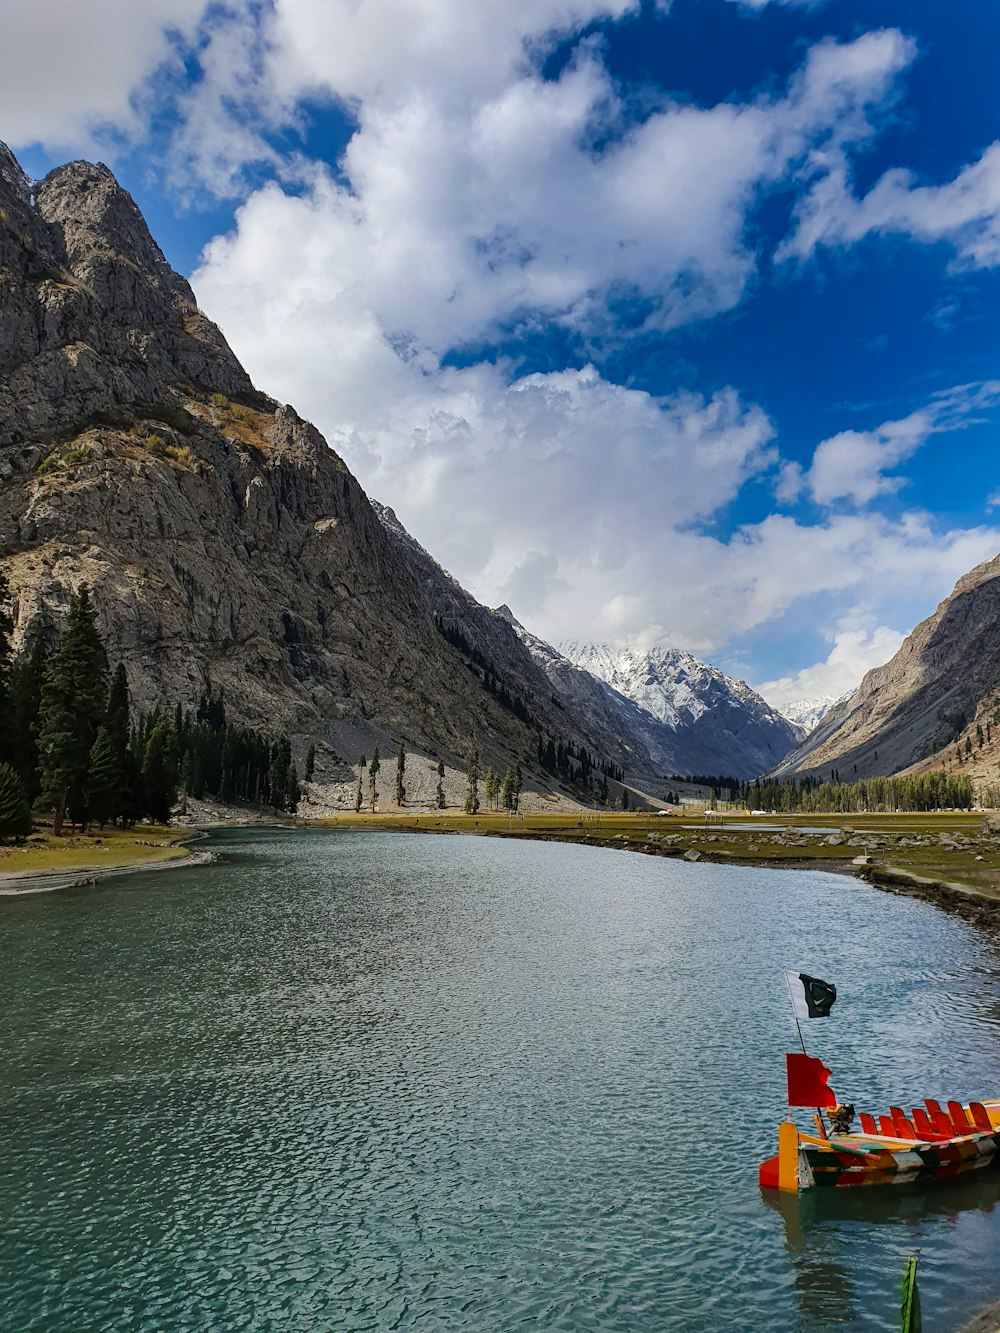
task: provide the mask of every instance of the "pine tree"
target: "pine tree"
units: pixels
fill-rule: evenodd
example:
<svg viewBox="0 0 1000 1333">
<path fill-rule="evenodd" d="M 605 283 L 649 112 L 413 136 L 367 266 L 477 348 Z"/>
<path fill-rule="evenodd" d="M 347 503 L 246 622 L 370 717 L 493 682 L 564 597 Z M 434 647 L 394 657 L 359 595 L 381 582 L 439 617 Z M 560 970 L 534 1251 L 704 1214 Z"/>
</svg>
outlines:
<svg viewBox="0 0 1000 1333">
<path fill-rule="evenodd" d="M 315 744 L 310 744 L 307 752 L 304 776 L 304 781 L 308 783 L 312 782 L 315 770 L 316 752 Z"/>
<path fill-rule="evenodd" d="M 11 840 L 19 841 L 31 834 L 32 826 L 31 813 L 20 777 L 10 764 L 0 763 L 0 840 Z"/>
<path fill-rule="evenodd" d="M 485 805 L 488 809 L 495 808 L 499 792 L 499 779 L 490 765 L 486 772 L 483 783 L 483 798 Z"/>
<path fill-rule="evenodd" d="M 94 744 L 91 750 L 87 786 L 88 805 L 91 818 L 99 824 L 102 830 L 107 823 L 119 814 L 122 804 L 123 769 L 119 757 L 116 753 L 107 727 L 102 725 L 98 730 Z"/>
<path fill-rule="evenodd" d="M 401 741 L 397 758 L 395 798 L 397 806 L 401 807 L 405 805 L 406 789 L 404 784 L 405 770 L 405 764 L 406 760 L 403 742 Z"/>
<path fill-rule="evenodd" d="M 466 814 L 478 814 L 479 806 L 478 785 L 480 774 L 480 762 L 478 749 L 473 748 L 469 757 L 466 773 L 467 779 L 467 790 L 463 808 Z"/>
<path fill-rule="evenodd" d="M 44 639 L 39 633 L 33 639 L 27 656 L 14 666 L 11 672 L 9 688 L 10 716 L 10 762 L 20 776 L 29 804 L 38 797 L 39 783 L 38 729 L 42 683 L 45 675 L 48 652 Z"/>
<path fill-rule="evenodd" d="M 173 729 L 168 721 L 161 719 L 152 728 L 145 743 L 141 777 L 145 812 L 153 822 L 164 824 L 169 821 L 170 813 L 178 794 L 178 768 Z"/>
<path fill-rule="evenodd" d="M 376 746 L 368 773 L 370 792 L 371 811 L 374 815 L 376 809 L 377 797 L 376 779 L 381 767 L 378 747 Z"/>
<path fill-rule="evenodd" d="M 121 820 L 123 826 L 137 818 L 138 773 L 130 746 L 130 712 L 128 687 L 124 665 L 119 663 L 113 675 L 104 716 L 103 726 L 107 733 L 118 777 L 116 800 L 108 818 Z"/>
<path fill-rule="evenodd" d="M 71 598 L 59 648 L 47 664 L 39 712 L 39 750 L 41 774 L 39 803 L 42 809 L 53 814 L 53 833 L 60 835 L 67 812 L 74 821 L 87 821 L 86 787 L 91 749 L 104 712 L 107 694 L 107 661 L 96 623 L 96 615 L 85 584 Z"/>
<path fill-rule="evenodd" d="M 438 772 L 438 779 L 436 791 L 437 805 L 439 809 L 445 809 L 445 795 L 443 785 L 443 781 L 445 773 L 445 768 L 443 760 L 439 760 L 437 772 Z"/>
<path fill-rule="evenodd" d="M 366 756 L 362 754 L 359 761 L 359 767 L 357 787 L 355 797 L 355 812 L 359 813 L 363 803 L 363 789 L 364 771 L 367 766 Z"/>
<path fill-rule="evenodd" d="M 507 811 L 513 811 L 514 793 L 514 771 L 512 767 L 508 767 L 505 771 L 501 784 L 500 791 L 500 802 L 503 808 Z"/>
</svg>

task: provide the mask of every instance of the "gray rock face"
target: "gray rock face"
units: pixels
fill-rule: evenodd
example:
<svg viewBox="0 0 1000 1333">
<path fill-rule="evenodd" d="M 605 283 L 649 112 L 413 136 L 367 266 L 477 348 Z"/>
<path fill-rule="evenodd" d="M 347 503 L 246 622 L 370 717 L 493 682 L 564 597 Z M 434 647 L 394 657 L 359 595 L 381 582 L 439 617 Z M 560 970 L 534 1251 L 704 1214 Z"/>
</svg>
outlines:
<svg viewBox="0 0 1000 1333">
<path fill-rule="evenodd" d="M 105 166 L 76 162 L 57 169 L 32 189 L 7 149 L 3 148 L 0 193 L 0 445 L 23 443 L 93 424 L 98 416 L 161 401 L 167 389 L 186 382 L 233 397 L 252 393 L 252 386 L 218 329 L 199 312 L 191 288 L 168 265 L 134 203 Z"/>
<path fill-rule="evenodd" d="M 74 585 L 89 581 L 112 660 L 125 662 L 134 701 L 139 708 L 192 702 L 208 678 L 223 689 L 234 721 L 323 739 L 346 758 L 400 740 L 458 763 L 474 742 L 496 763 L 533 760 L 535 733 L 485 691 L 438 632 L 420 584 L 348 470 L 313 427 L 255 390 L 218 330 L 198 311 L 188 284 L 170 269 L 133 202 L 105 167 L 72 162 L 33 188 L 5 148 L 0 162 L 0 542 L 14 595 L 19 647 L 36 628 L 52 635 Z"/>
<path fill-rule="evenodd" d="M 776 769 L 776 775 L 827 774 L 836 767 L 844 779 L 896 773 L 911 766 L 924 764 L 961 734 L 1000 685 L 1000 556 L 995 556 L 964 576 L 934 614 L 915 628 L 889 663 L 868 673 L 856 692 L 827 715 L 815 732 Z"/>
</svg>

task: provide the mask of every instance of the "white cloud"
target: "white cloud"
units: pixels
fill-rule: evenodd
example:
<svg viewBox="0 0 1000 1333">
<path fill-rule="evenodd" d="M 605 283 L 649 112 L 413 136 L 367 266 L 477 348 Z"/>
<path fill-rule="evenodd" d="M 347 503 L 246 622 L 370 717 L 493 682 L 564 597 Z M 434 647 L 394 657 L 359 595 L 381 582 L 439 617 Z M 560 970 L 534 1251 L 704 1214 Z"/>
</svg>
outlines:
<svg viewBox="0 0 1000 1333">
<path fill-rule="evenodd" d="M 869 431 L 846 430 L 821 442 L 814 452 L 811 466 L 807 471 L 794 461 L 783 466 L 777 490 L 779 500 L 788 503 L 808 489 L 817 503 L 828 506 L 845 499 L 855 505 L 867 505 L 879 496 L 897 491 L 906 483 L 905 476 L 888 475 L 919 450 L 932 435 L 964 428 L 979 419 L 974 414 L 1000 403 L 1000 382 L 991 381 L 980 384 L 959 386 L 939 394 L 925 407 L 900 420 L 889 421 Z"/>
<path fill-rule="evenodd" d="M 765 682 L 757 688 L 765 699 L 778 709 L 803 699 L 839 698 L 857 686 L 866 672 L 889 661 L 898 649 L 904 637 L 900 632 L 883 625 L 872 628 L 844 622 L 837 626 L 829 654 L 824 660 L 802 669 L 795 673 Z"/>
<path fill-rule="evenodd" d="M 912 172 L 896 168 L 885 173 L 864 197 L 854 193 L 850 162 L 837 150 L 815 160 L 818 178 L 797 209 L 797 228 L 779 252 L 779 258 L 807 259 L 819 247 L 848 247 L 870 234 L 900 234 L 924 243 L 947 242 L 955 251 L 955 268 L 986 268 L 1000 265 L 1000 141 L 989 146 L 979 159 L 964 168 L 953 180 L 937 186 L 919 185 Z"/>
<path fill-rule="evenodd" d="M 165 63 L 177 65 L 177 43 L 190 45 L 209 0 L 90 0 L 85 4 L 66 4 L 58 0 L 36 0 L 27 4 L 9 4 L 4 7 L 0 53 L 0 131 L 12 146 L 42 143 L 56 150 L 91 149 L 100 130 L 111 128 L 121 134 L 137 136 L 146 128 L 141 93 L 143 82 Z"/>
</svg>

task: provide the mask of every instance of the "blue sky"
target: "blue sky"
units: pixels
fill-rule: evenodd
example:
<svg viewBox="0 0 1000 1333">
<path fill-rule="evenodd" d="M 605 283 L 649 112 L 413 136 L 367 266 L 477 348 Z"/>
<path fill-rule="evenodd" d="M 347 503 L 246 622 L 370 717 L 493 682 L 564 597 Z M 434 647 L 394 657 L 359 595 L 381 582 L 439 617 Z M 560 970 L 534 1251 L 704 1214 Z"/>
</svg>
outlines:
<svg viewBox="0 0 1000 1333">
<path fill-rule="evenodd" d="M 137 199 L 169 259 L 187 275 L 259 385 L 315 420 L 370 493 L 394 506 L 407 527 L 484 602 L 507 601 L 531 629 L 547 637 L 673 643 L 761 686 L 773 701 L 844 691 L 885 658 L 966 569 L 1000 549 L 997 333 L 1000 253 L 1000 104 L 994 94 L 1000 11 L 977 0 L 833 0 L 814 4 L 761 0 L 479 0 L 383 0 L 376 6 L 339 0 L 98 2 L 87 10 L 46 0 L 10 20 L 0 59 L 0 133 L 35 176 L 71 156 L 101 156 Z"/>
</svg>

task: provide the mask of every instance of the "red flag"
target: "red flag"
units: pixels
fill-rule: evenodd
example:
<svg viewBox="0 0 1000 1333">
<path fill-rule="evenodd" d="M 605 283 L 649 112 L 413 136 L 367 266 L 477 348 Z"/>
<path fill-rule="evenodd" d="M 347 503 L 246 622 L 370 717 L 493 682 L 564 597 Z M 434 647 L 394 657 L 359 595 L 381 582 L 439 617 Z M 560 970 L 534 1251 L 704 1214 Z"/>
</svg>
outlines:
<svg viewBox="0 0 1000 1333">
<path fill-rule="evenodd" d="M 818 1059 L 804 1054 L 788 1053 L 786 1057 L 789 1106 L 829 1107 L 837 1105 L 837 1098 L 827 1083 L 831 1071 Z"/>
</svg>

